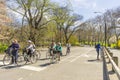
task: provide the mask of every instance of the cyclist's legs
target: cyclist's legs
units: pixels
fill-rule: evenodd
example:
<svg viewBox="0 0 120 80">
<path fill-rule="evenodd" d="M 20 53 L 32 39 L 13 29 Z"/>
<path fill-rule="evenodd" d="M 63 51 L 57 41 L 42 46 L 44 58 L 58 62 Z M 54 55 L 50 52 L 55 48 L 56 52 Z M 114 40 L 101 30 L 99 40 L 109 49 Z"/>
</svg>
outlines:
<svg viewBox="0 0 120 80">
<path fill-rule="evenodd" d="M 27 55 L 31 57 L 32 55 L 32 51 L 30 50 L 29 49 Z"/>
<path fill-rule="evenodd" d="M 18 53 L 17 51 L 13 51 L 12 54 L 12 63 L 15 63 L 13 62 L 17 63 Z"/>
<path fill-rule="evenodd" d="M 52 56 L 53 52 L 53 49 L 49 49 L 50 56 Z"/>
<path fill-rule="evenodd" d="M 68 53 L 70 53 L 70 47 L 68 47 Z"/>
<path fill-rule="evenodd" d="M 69 47 L 67 47 L 66 54 L 66 55 L 69 54 Z"/>
<path fill-rule="evenodd" d="M 61 51 L 57 51 L 57 55 L 59 62 L 60 60 Z"/>
</svg>

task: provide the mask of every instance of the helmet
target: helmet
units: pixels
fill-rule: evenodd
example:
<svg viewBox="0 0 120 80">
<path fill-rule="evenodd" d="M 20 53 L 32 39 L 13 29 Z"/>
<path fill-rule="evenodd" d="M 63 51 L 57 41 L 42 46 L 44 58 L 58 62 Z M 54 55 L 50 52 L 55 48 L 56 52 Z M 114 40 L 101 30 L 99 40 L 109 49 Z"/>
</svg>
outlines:
<svg viewBox="0 0 120 80">
<path fill-rule="evenodd" d="M 32 43 L 32 41 L 30 40 L 27 41 L 30 43 Z"/>
</svg>

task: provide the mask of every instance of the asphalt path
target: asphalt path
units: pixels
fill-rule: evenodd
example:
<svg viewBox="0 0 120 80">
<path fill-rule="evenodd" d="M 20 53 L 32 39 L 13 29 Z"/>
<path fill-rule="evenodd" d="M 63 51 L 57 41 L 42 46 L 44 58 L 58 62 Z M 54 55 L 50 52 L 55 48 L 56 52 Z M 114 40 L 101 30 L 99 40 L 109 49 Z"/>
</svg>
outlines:
<svg viewBox="0 0 120 80">
<path fill-rule="evenodd" d="M 70 55 L 61 57 L 61 61 L 58 63 L 50 64 L 50 60 L 48 59 L 46 59 L 45 55 L 47 51 L 47 49 L 42 50 L 41 53 L 41 59 L 37 61 L 37 63 L 33 64 L 27 63 L 29 64 L 19 67 L 14 66 L 16 65 L 7 66 L 3 66 L 2 59 L 3 56 L 1 54 L 0 59 L 0 80 L 103 80 L 103 68 L 102 61 L 96 59 L 96 52 L 94 48 L 92 47 L 73 47 L 72 46 Z M 65 53 L 66 49 L 64 47 L 63 49 L 63 55 L 65 55 Z"/>
</svg>

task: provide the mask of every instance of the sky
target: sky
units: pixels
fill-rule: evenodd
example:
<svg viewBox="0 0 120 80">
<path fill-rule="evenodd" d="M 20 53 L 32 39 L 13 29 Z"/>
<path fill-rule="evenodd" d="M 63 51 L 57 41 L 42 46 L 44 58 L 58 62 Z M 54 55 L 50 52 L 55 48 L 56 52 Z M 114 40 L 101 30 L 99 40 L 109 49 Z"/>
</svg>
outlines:
<svg viewBox="0 0 120 80">
<path fill-rule="evenodd" d="M 67 2 L 69 5 L 73 10 L 73 12 L 78 14 L 83 15 L 85 21 L 86 20 L 90 18 L 93 18 L 98 15 L 102 15 L 99 13 L 95 14 L 94 12 L 99 12 L 103 13 L 109 9 L 114 9 L 118 7 L 120 7 L 120 0 L 50 0 L 56 2 L 60 4 L 62 6 L 66 5 Z"/>
<path fill-rule="evenodd" d="M 103 13 L 109 9 L 114 9 L 118 7 L 120 7 L 120 0 L 51 0 L 49 1 L 56 2 L 62 6 L 66 6 L 64 5 L 69 4 L 70 8 L 74 11 L 72 12 L 75 13 L 79 14 L 83 16 L 83 21 L 87 21 L 85 20 L 93 18 L 98 15 L 103 15 L 101 13 L 102 13 Z M 14 12 L 16 15 L 17 18 L 18 16 L 20 19 L 18 19 L 19 21 L 21 19 L 22 17 L 21 18 L 20 17 L 20 15 Z M 102 12 L 96 14 L 93 12 Z M 8 4 L 14 4 L 12 2 Z M 76 23 L 76 24 L 80 22 L 79 21 L 77 22 Z"/>
</svg>

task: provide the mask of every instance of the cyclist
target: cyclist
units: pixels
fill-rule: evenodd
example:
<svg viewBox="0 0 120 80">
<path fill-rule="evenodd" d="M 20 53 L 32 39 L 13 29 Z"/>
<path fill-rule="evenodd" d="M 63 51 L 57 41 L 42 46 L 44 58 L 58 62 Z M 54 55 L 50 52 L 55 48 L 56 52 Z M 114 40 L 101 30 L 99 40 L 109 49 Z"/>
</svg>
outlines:
<svg viewBox="0 0 120 80">
<path fill-rule="evenodd" d="M 62 52 L 61 42 L 60 44 L 59 41 L 55 47 L 56 53 L 58 55 L 58 59 L 60 62 L 60 55 Z"/>
<path fill-rule="evenodd" d="M 67 48 L 66 55 L 69 53 L 70 53 L 70 49 L 71 45 L 72 44 L 68 43 L 66 45 Z"/>
<path fill-rule="evenodd" d="M 12 52 L 13 57 L 12 55 L 12 59 L 11 64 L 15 63 L 16 65 L 17 61 L 18 54 L 19 46 L 18 42 L 15 38 L 13 41 L 13 43 L 8 47 L 12 49 L 11 54 Z"/>
<path fill-rule="evenodd" d="M 50 51 L 50 55 L 52 55 L 52 52 L 55 52 L 56 43 L 53 41 L 52 42 L 50 45 L 50 49 L 49 47 Z"/>
<path fill-rule="evenodd" d="M 34 53 L 35 49 L 35 44 L 30 40 L 28 40 L 28 45 L 26 49 L 28 50 L 28 53 L 26 54 L 30 55 L 30 58 L 33 53 Z"/>
</svg>

